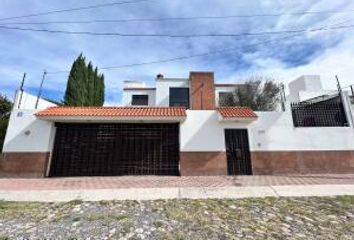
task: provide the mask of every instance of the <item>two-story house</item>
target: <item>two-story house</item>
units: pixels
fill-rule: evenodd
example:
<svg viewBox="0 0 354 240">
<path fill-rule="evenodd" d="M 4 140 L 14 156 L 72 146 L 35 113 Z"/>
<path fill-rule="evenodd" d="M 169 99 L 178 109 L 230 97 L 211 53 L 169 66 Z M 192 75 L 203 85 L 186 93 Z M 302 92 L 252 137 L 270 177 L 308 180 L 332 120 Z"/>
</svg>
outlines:
<svg viewBox="0 0 354 240">
<path fill-rule="evenodd" d="M 36 98 L 26 93 L 17 93 L 9 124 L 2 155 L 0 159 L 0 175 L 43 176 L 55 177 L 68 176 L 166 175 L 179 175 L 183 176 L 200 175 L 278 174 L 311 173 L 354 173 L 354 148 L 353 109 L 345 92 L 331 91 L 323 91 L 319 77 L 310 76 L 300 77 L 289 84 L 289 94 L 286 98 L 284 111 L 264 112 L 256 112 L 244 107 L 219 107 L 221 101 L 241 85 L 231 84 L 219 84 L 214 82 L 214 72 L 191 72 L 187 78 L 166 78 L 160 74 L 155 78 L 155 86 L 151 87 L 136 81 L 128 81 L 124 83 L 122 106 L 116 107 L 58 107 L 40 98 L 37 110 L 32 106 Z M 20 99 L 27 99 L 23 103 Z"/>
<path fill-rule="evenodd" d="M 218 106 L 223 102 L 222 99 L 233 93 L 240 84 L 222 84 L 214 83 L 214 72 L 191 72 L 189 78 L 165 78 L 161 73 L 156 76 L 154 87 L 148 87 L 144 82 L 134 81 L 124 81 L 123 96 L 123 106 L 138 106 L 161 107 L 185 107 L 186 109 L 203 110 L 213 109 Z"/>
</svg>

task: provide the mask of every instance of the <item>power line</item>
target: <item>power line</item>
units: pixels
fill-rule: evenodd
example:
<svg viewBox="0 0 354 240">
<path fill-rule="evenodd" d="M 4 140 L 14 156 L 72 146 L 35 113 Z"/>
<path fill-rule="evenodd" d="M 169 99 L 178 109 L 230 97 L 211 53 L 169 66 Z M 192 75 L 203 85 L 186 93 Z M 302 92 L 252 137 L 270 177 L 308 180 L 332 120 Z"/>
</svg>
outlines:
<svg viewBox="0 0 354 240">
<path fill-rule="evenodd" d="M 241 47 L 239 46 L 235 48 L 230 48 L 218 49 L 218 50 L 201 53 L 189 55 L 182 56 L 178 57 L 170 58 L 159 60 L 144 62 L 129 64 L 123 65 L 111 66 L 99 68 L 101 70 L 119 69 L 123 68 L 148 65 L 154 64 L 171 62 L 194 58 L 207 56 L 225 52 L 230 52 L 238 50 Z M 290 36 L 280 37 L 274 38 L 270 40 L 264 41 L 259 42 L 252 45 L 247 46 L 247 48 L 252 48 L 269 43 L 276 41 L 278 44 L 278 41 L 295 37 L 302 35 L 302 33 L 297 33 L 299 34 L 294 34 Z M 329 25 L 328 24 L 322 27 L 323 28 L 330 26 L 335 26 L 346 23 L 353 20 L 344 20 L 346 21 L 336 22 L 338 23 L 333 23 Z M 71 71 L 65 70 L 61 70 L 63 71 L 54 71 L 48 73 L 50 74 L 70 73 L 69 72 Z M 314 28 L 311 30 L 315 30 Z"/>
<path fill-rule="evenodd" d="M 230 52 L 238 50 L 242 47 L 240 46 L 232 48 L 226 48 L 213 51 L 182 56 L 171 58 L 167 58 L 165 59 L 152 61 L 144 62 L 129 64 L 103 67 L 99 68 L 99 70 L 103 70 L 118 69 L 132 67 L 148 65 L 161 63 L 165 63 L 179 61 L 194 58 L 207 56 L 226 52 Z M 268 43 L 277 42 L 280 40 L 288 39 L 302 35 L 303 34 L 294 34 L 294 35 L 283 37 L 279 37 L 269 40 L 263 41 L 253 44 L 246 46 L 246 49 L 257 47 L 257 46 L 266 44 Z M 48 72 L 48 74 L 54 74 L 67 73 L 71 72 L 67 70 L 64 70 L 60 71 L 56 71 Z M 245 49 L 243 46 L 242 49 Z"/>
<path fill-rule="evenodd" d="M 136 22 L 148 22 L 171 21 L 176 21 L 201 20 L 219 20 L 239 18 L 267 17 L 291 16 L 310 15 L 326 14 L 339 13 L 349 13 L 354 12 L 354 10 L 348 10 L 344 11 L 312 11 L 302 12 L 286 13 L 264 14 L 242 15 L 215 16 L 203 16 L 181 17 L 177 17 L 155 18 L 144 18 L 118 19 L 104 20 L 100 19 L 92 20 L 79 20 L 57 21 L 33 22 L 11 22 L 5 24 L 10 25 L 31 25 L 54 24 L 79 24 L 102 23 L 113 23 Z"/>
<path fill-rule="evenodd" d="M 173 62 L 178 61 L 194 58 L 207 56 L 221 53 L 226 52 L 230 52 L 235 51 L 240 49 L 240 46 L 239 46 L 235 48 L 227 48 L 201 53 L 170 58 L 159 60 L 150 61 L 130 64 L 103 67 L 99 68 L 100 70 L 121 69 L 121 68 L 134 67 L 154 64 L 163 63 Z M 247 46 L 246 48 L 252 48 L 269 43 L 276 41 L 277 43 L 281 40 L 293 38 L 302 35 L 302 33 L 298 33 L 290 36 L 280 37 L 274 38 L 270 40 L 264 41 L 259 42 L 252 45 Z M 48 74 L 53 74 L 68 73 L 71 71 L 66 70 L 62 70 L 60 71 L 56 71 L 48 72 Z M 332 24 L 329 26 L 335 26 L 339 24 L 343 24 L 352 20 L 348 20 L 341 22 Z M 325 27 L 327 26 L 322 26 Z"/>
<path fill-rule="evenodd" d="M 252 32 L 236 33 L 232 33 L 200 34 L 163 34 L 145 33 L 147 34 L 141 33 L 137 33 L 129 34 L 131 33 L 108 32 L 102 32 L 80 31 L 54 30 L 46 29 L 27 28 L 15 27 L 11 27 L 4 25 L 0 25 L 0 29 L 15 30 L 24 31 L 39 32 L 52 33 L 56 34 L 77 35 L 105 36 L 131 37 L 157 37 L 180 38 L 190 38 L 213 37 L 240 37 L 251 36 L 270 35 L 274 35 L 288 33 L 296 33 L 313 32 L 335 30 L 346 29 L 354 27 L 354 25 L 350 25 L 330 27 L 323 27 L 315 29 L 298 29 L 292 30 L 274 31 Z"/>
<path fill-rule="evenodd" d="M 35 13 L 26 15 L 17 16 L 1 18 L 0 21 L 4 21 L 8 20 L 25 18 L 32 17 L 42 16 L 55 14 L 59 13 L 68 12 L 78 11 L 92 9 L 107 7 L 126 4 L 143 2 L 152 1 L 150 0 L 130 0 L 132 1 L 128 1 L 114 2 L 101 4 L 85 6 L 86 7 L 81 7 L 65 9 L 55 10 L 44 12 Z"/>
</svg>

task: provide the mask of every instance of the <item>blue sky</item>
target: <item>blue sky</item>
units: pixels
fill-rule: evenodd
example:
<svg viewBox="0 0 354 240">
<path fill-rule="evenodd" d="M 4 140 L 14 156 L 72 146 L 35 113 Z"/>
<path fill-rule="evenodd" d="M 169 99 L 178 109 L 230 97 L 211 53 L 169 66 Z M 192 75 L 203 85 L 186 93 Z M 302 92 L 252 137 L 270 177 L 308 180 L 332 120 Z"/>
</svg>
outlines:
<svg viewBox="0 0 354 240">
<path fill-rule="evenodd" d="M 325 88 L 335 88 L 334 75 L 338 75 L 343 85 L 354 84 L 354 27 L 343 30 L 312 32 L 294 35 L 290 34 L 258 36 L 214 38 L 153 38 L 106 36 L 89 36 L 54 34 L 0 29 L 0 92 L 12 98 L 15 90 L 19 85 L 24 71 L 28 77 L 24 89 L 33 93 L 37 93 L 43 70 L 52 71 L 69 70 L 73 61 L 81 52 L 98 67 L 114 66 L 159 60 L 229 48 L 233 50 L 207 56 L 180 61 L 100 71 L 105 74 L 106 84 L 106 105 L 118 105 L 121 101 L 121 88 L 124 80 L 142 80 L 153 87 L 156 73 L 162 73 L 167 77 L 188 77 L 190 71 L 215 71 L 216 82 L 241 82 L 249 76 L 258 75 L 265 75 L 273 77 L 279 81 L 286 83 L 303 74 L 320 74 Z M 44 16 L 1 21 L 1 25 L 17 22 L 34 22 L 72 20 L 105 20 L 120 19 L 243 15 L 313 11 L 347 11 L 354 10 L 354 1 L 349 0 L 327 1 L 310 0 L 296 1 L 253 0 L 245 1 L 223 0 L 153 0 L 144 2 L 113 6 L 105 8 L 55 14 Z M 137 33 L 190 34 L 235 33 L 270 31 L 279 31 L 293 29 L 310 29 L 337 24 L 346 25 L 354 24 L 354 12 L 345 12 L 316 15 L 288 16 L 210 20 L 203 19 L 187 21 L 141 22 L 78 24 L 16 25 L 10 26 L 77 31 Z M 2 0 L 0 11 L 0 18 L 24 15 L 34 13 L 112 2 L 115 1 L 81 0 L 54 1 L 32 0 Z M 66 85 L 67 73 L 48 74 L 44 85 L 43 96 L 51 99 L 62 100 Z"/>
</svg>

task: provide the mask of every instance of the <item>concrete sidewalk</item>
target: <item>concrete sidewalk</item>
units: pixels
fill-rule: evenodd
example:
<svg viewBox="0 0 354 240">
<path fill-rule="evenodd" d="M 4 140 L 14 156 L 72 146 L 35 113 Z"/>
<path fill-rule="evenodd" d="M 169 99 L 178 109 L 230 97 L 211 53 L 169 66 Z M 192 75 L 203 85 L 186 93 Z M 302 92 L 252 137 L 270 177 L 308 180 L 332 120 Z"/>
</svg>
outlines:
<svg viewBox="0 0 354 240">
<path fill-rule="evenodd" d="M 111 200 L 147 200 L 170 199 L 202 199 L 213 198 L 217 199 L 228 198 L 234 198 L 275 197 L 325 196 L 348 195 L 354 195 L 354 184 L 341 184 L 335 185 L 287 185 L 251 186 L 239 187 L 235 186 L 221 187 L 180 187 L 158 188 L 143 188 L 111 189 L 65 190 L 34 190 L 22 191 L 0 190 L 0 199 L 8 201 L 27 201 L 50 202 L 64 202 L 74 200 L 92 201 Z"/>
</svg>

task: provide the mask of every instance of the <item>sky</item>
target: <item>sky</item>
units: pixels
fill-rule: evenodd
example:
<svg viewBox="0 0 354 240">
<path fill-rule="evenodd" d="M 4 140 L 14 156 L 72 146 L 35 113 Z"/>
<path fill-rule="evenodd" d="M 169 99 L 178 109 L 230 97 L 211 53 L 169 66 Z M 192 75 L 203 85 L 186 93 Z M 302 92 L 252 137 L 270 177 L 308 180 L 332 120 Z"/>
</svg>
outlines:
<svg viewBox="0 0 354 240">
<path fill-rule="evenodd" d="M 155 76 L 159 73 L 171 78 L 187 78 L 190 71 L 213 71 L 217 83 L 240 83 L 253 76 L 267 76 L 285 84 L 302 75 L 320 75 L 325 89 L 332 89 L 336 88 L 335 74 L 343 86 L 354 84 L 354 28 L 349 28 L 321 31 L 312 31 L 313 29 L 354 25 L 354 0 L 297 0 L 252 0 L 246 1 L 224 0 L 147 0 L 139 2 L 116 5 L 100 8 L 7 20 L 0 20 L 0 93 L 12 98 L 16 89 L 18 89 L 24 72 L 28 75 L 23 89 L 31 93 L 37 94 L 44 69 L 48 71 L 43 87 L 43 97 L 59 101 L 63 99 L 69 70 L 76 57 L 81 53 L 98 68 L 127 65 L 195 55 L 208 52 L 212 54 L 175 61 L 120 68 L 99 70 L 105 75 L 106 93 L 105 105 L 120 105 L 124 80 L 142 80 L 149 86 L 154 86 Z M 37 13 L 120 1 L 108 0 L 68 0 L 64 1 L 48 0 L 1 0 L 0 19 Z M 303 29 L 309 30 L 301 33 L 289 33 L 245 36 L 184 38 L 71 35 L 56 33 L 25 31 L 1 28 L 1 26 L 40 29 L 72 31 L 111 32 L 130 34 L 170 34 L 174 35 L 207 34 L 232 34 L 256 32 L 266 32 Z M 157 21 L 98 23 L 32 24 L 37 22 L 64 21 L 73 21 L 170 18 L 214 16 L 234 16 L 236 15 L 250 15 L 254 17 Z M 319 11 L 332 11 L 320 14 L 288 15 L 284 13 L 307 12 Z M 253 15 L 275 14 L 280 16 L 262 17 Z"/>
</svg>

